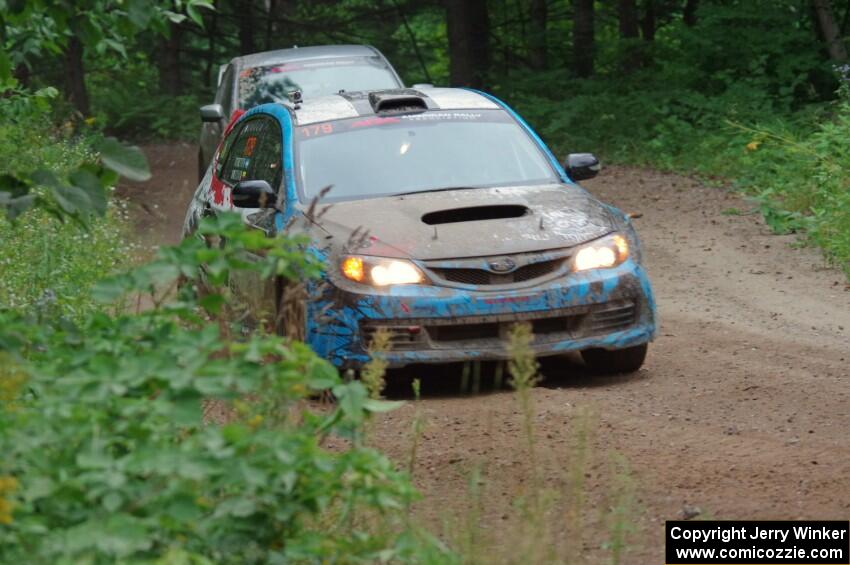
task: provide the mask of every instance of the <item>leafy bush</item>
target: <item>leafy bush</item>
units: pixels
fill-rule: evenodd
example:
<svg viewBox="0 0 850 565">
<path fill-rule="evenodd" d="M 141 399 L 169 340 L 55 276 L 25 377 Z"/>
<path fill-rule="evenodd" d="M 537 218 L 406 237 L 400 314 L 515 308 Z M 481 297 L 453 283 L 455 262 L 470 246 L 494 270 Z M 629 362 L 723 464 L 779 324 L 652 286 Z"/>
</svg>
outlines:
<svg viewBox="0 0 850 565">
<path fill-rule="evenodd" d="M 246 229 L 237 215 L 207 220 L 200 228 L 205 236 L 226 238 L 226 248 L 210 248 L 198 237 L 162 251 L 156 261 L 103 283 L 97 293 L 104 300 L 126 293 L 150 292 L 156 305 L 165 289 L 186 278 L 174 302 L 139 314 L 95 315 L 78 325 L 61 322 L 40 325 L 14 311 L 1 314 L 0 349 L 7 351 L 0 374 L 3 405 L 0 414 L 0 465 L 6 514 L 0 513 L 0 561 L 30 560 L 60 562 L 167 559 L 194 562 L 377 561 L 393 560 L 441 562 L 450 557 L 442 548 L 407 525 L 405 512 L 416 495 L 409 482 L 383 455 L 362 445 L 362 425 L 371 412 L 391 409 L 393 404 L 371 399 L 361 382 L 343 382 L 331 364 L 317 357 L 306 345 L 256 333 L 241 342 L 232 338 L 226 323 L 208 323 L 220 310 L 229 273 L 236 269 L 300 279 L 318 274 L 317 260 L 298 251 L 303 242 L 269 238 Z M 221 425 L 202 423 L 202 401 L 226 402 L 230 421 Z M 334 406 L 318 406 L 308 398 L 325 393 L 337 398 Z M 245 263 L 240 257 L 246 250 L 266 252 L 264 261 Z M 334 435 L 345 439 L 345 447 L 328 448 L 325 443 Z M 203 301 L 195 290 L 204 286 Z"/>
<path fill-rule="evenodd" d="M 87 231 L 75 224 L 61 223 L 42 212 L 33 212 L 14 224 L 0 217 L 0 273 L 0 307 L 38 311 L 42 316 L 56 315 L 80 320 L 98 306 L 88 292 L 95 282 L 114 273 L 118 269 L 131 263 L 137 251 L 136 245 L 128 241 L 120 203 L 115 203 L 106 217 L 91 221 Z"/>
<path fill-rule="evenodd" d="M 73 127 L 54 127 L 49 120 L 54 90 L 46 89 L 34 94 L 16 90 L 0 101 L 0 154 L 4 155 L 0 169 L 0 209 L 6 209 L 5 217 L 0 216 L 0 306 L 25 309 L 38 307 L 42 314 L 58 314 L 79 319 L 95 306 L 87 292 L 94 282 L 131 263 L 135 249 L 126 236 L 124 211 L 121 202 L 113 202 L 105 215 L 94 218 L 92 212 L 105 213 L 108 206 L 104 185 L 111 185 L 118 176 L 104 168 L 94 165 L 98 158 L 96 147 L 104 147 L 104 140 L 94 132 L 84 131 L 73 134 Z M 22 215 L 31 205 L 40 203 L 39 210 Z M 73 226 L 66 219 L 78 221 Z"/>
</svg>

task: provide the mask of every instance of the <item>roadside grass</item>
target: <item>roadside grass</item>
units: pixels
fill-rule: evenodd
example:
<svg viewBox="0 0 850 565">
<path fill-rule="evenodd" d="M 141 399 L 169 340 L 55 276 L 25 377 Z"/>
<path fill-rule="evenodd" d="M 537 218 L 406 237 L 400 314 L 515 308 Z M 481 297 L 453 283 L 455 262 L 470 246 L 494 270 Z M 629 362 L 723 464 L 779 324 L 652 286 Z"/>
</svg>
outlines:
<svg viewBox="0 0 850 565">
<path fill-rule="evenodd" d="M 12 222 L 0 215 L 0 308 L 7 308 L 35 311 L 45 317 L 57 315 L 79 320 L 97 307 L 88 292 L 95 282 L 136 262 L 139 250 L 129 236 L 129 225 L 125 202 L 112 198 L 106 216 L 89 219 L 86 229 L 68 220 L 63 222 L 41 210 L 32 210 Z M 53 126 L 44 114 L 23 112 L 0 124 L 0 155 L 4 156 L 0 168 L 0 175 L 34 171 L 42 166 L 63 175 L 94 157 L 89 135 L 84 131 L 73 132 L 73 126 Z"/>
<path fill-rule="evenodd" d="M 106 217 L 93 220 L 86 231 L 75 224 L 63 223 L 39 211 L 26 214 L 14 224 L 0 217 L 0 307 L 36 311 L 43 317 L 60 316 L 78 320 L 98 307 L 88 292 L 96 282 L 133 263 L 139 250 L 136 245 L 130 241 L 126 216 L 121 201 L 113 201 Z"/>
</svg>

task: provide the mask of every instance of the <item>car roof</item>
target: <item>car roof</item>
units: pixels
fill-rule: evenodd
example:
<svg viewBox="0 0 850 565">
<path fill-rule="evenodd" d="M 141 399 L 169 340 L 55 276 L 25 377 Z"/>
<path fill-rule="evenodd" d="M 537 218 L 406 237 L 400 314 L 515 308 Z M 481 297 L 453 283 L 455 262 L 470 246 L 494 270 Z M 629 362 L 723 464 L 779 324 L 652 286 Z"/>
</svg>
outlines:
<svg viewBox="0 0 850 565">
<path fill-rule="evenodd" d="M 458 88 L 443 88 L 430 87 L 421 89 L 405 88 L 388 90 L 353 92 L 342 92 L 337 94 L 302 100 L 299 104 L 285 104 L 293 117 L 296 125 L 303 125 L 334 120 L 378 115 L 372 103 L 377 99 L 409 100 L 415 98 L 421 100 L 427 111 L 501 109 L 500 105 L 491 98 L 479 92 Z"/>
<path fill-rule="evenodd" d="M 382 54 L 373 47 L 365 45 L 325 45 L 319 46 L 295 47 L 251 54 L 233 58 L 232 62 L 241 67 L 252 67 L 299 61 L 343 57 L 358 57 L 377 56 L 383 58 Z"/>
</svg>

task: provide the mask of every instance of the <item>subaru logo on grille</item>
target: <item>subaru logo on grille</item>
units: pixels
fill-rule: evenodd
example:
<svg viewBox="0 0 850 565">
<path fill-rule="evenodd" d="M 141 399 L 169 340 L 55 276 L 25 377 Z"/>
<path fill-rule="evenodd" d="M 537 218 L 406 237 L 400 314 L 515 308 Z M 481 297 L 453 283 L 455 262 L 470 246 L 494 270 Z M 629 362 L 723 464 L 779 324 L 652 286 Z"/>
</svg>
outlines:
<svg viewBox="0 0 850 565">
<path fill-rule="evenodd" d="M 498 273 L 507 273 L 513 271 L 517 266 L 514 260 L 506 257 L 493 260 L 488 262 L 488 265 L 491 271 Z"/>
</svg>

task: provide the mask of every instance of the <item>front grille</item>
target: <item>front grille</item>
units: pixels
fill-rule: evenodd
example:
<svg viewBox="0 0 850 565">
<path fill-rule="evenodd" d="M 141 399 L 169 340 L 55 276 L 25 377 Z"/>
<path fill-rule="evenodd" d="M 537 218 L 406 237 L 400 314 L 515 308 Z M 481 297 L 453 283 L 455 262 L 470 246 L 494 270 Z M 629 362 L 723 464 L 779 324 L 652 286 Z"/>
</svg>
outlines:
<svg viewBox="0 0 850 565">
<path fill-rule="evenodd" d="M 453 349 L 465 347 L 487 348 L 502 347 L 506 344 L 511 327 L 518 322 L 531 323 L 535 344 L 540 345 L 570 339 L 578 339 L 606 334 L 627 329 L 637 321 L 638 307 L 633 301 L 613 301 L 606 303 L 572 307 L 557 310 L 524 312 L 456 318 L 423 318 L 406 320 L 404 326 L 397 321 L 385 321 L 371 320 L 361 325 L 361 338 L 367 347 L 379 329 L 390 332 L 390 350 Z"/>
<path fill-rule="evenodd" d="M 444 279 L 451 282 L 470 285 L 503 285 L 529 281 L 549 275 L 559 269 L 564 264 L 564 258 L 559 258 L 554 260 L 544 261 L 523 266 L 510 273 L 503 274 L 491 272 L 483 269 L 469 268 L 432 268 L 431 270 Z"/>
<path fill-rule="evenodd" d="M 383 325 L 377 326 L 365 325 L 361 327 L 361 338 L 366 347 L 369 347 L 374 339 L 375 335 L 378 331 L 383 331 L 389 334 L 389 342 L 391 350 L 398 350 L 409 349 L 415 346 L 421 339 L 421 328 L 418 326 L 393 326 Z"/>
<path fill-rule="evenodd" d="M 590 333 L 594 335 L 596 334 L 612 332 L 629 326 L 634 323 L 636 316 L 636 307 L 634 303 L 629 302 L 627 303 L 618 303 L 606 305 L 604 308 L 597 309 L 591 312 L 589 318 L 587 326 Z"/>
<path fill-rule="evenodd" d="M 449 341 L 461 341 L 500 338 L 500 323 L 483 323 L 481 324 L 467 324 L 455 325 L 433 326 L 428 328 L 428 332 L 433 340 L 442 342 Z"/>
</svg>

